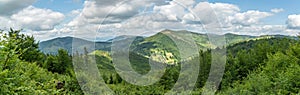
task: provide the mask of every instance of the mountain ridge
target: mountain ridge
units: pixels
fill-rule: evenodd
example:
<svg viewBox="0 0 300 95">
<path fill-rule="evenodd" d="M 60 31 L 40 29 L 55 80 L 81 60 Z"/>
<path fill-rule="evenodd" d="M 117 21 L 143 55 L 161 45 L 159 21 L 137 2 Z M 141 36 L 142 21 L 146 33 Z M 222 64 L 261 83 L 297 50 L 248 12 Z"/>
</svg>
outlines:
<svg viewBox="0 0 300 95">
<path fill-rule="evenodd" d="M 180 57 L 179 59 L 180 54 L 178 49 L 176 45 L 179 43 L 185 46 L 189 46 L 194 45 L 190 38 L 185 37 L 192 37 L 199 49 L 203 50 L 211 48 L 216 48 L 217 46 L 210 43 L 209 35 L 200 33 L 192 32 L 184 30 L 177 31 L 169 30 L 164 30 L 160 32 L 148 37 L 137 36 L 130 47 L 130 52 L 134 52 L 138 54 L 142 55 L 148 58 L 153 57 L 149 55 L 154 54 L 152 53 L 159 55 L 163 54 L 163 56 L 166 60 L 166 63 L 174 64 L 180 61 Z M 40 50 L 46 53 L 50 53 L 55 54 L 58 49 L 65 49 L 72 53 L 72 51 L 77 51 L 80 53 L 84 53 L 86 47 L 87 52 L 92 52 L 96 50 L 100 50 L 109 52 L 111 48 L 113 41 L 118 41 L 122 40 L 126 41 L 133 36 L 128 36 L 122 35 L 124 36 L 119 36 L 102 42 L 96 41 L 89 41 L 84 39 L 73 37 L 60 37 L 46 41 L 40 42 Z M 239 35 L 231 33 L 224 34 L 226 41 L 227 45 L 226 46 L 246 41 L 253 40 L 262 39 L 266 39 L 274 37 L 290 37 L 292 36 L 276 35 L 251 36 L 249 35 Z M 182 51 L 192 53 L 190 49 L 189 48 Z M 154 61 L 160 61 L 155 59 L 154 59 Z M 175 40 L 177 44 L 174 43 Z M 153 56 L 156 58 L 159 58 L 157 57 Z"/>
</svg>

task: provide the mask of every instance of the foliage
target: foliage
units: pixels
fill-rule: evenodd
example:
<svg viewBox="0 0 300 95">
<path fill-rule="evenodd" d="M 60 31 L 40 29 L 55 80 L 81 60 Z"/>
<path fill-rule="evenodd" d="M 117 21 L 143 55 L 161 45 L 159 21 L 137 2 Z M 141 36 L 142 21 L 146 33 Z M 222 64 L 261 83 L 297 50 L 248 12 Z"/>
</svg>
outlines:
<svg viewBox="0 0 300 95">
<path fill-rule="evenodd" d="M 2 34 L 1 45 L 3 46 L 2 51 L 4 51 L 8 52 L 13 51 L 14 54 L 18 55 L 17 57 L 22 60 L 29 62 L 41 62 L 43 59 L 43 55 L 38 49 L 38 47 L 39 43 L 35 41 L 35 40 L 33 36 L 28 36 L 24 34 L 20 34 L 21 30 L 17 30 L 9 29 L 11 30 L 7 33 L 3 33 L 2 31 L 1 36 Z M 10 56 L 12 54 L 9 54 L 6 56 Z"/>
<path fill-rule="evenodd" d="M 20 30 L 15 31 L 11 29 L 8 33 L 4 33 L 0 45 L 2 46 L 0 49 L 0 83 L 1 85 L 0 90 L 0 94 L 19 94 L 23 95 L 40 94 L 82 94 L 81 90 L 80 90 L 77 82 L 74 78 L 68 75 L 63 75 L 55 73 L 52 73 L 45 69 L 39 66 L 43 63 L 43 59 L 47 59 L 44 55 L 39 52 L 37 44 L 34 40 L 32 36 L 30 37 L 23 34 L 19 34 Z M 63 56 L 67 53 L 65 51 L 61 51 L 60 57 L 64 58 L 67 56 Z M 63 88 L 58 88 L 57 86 L 59 82 L 63 82 Z M 52 60 L 55 61 L 57 60 Z"/>
<path fill-rule="evenodd" d="M 261 68 L 251 72 L 245 80 L 239 82 L 235 82 L 233 87 L 228 89 L 229 90 L 222 91 L 222 94 L 295 94 L 300 93 L 300 85 L 299 80 L 300 65 L 299 63 L 300 57 L 297 57 L 297 55 L 300 51 L 295 51 L 295 49 L 298 49 L 300 45 L 298 44 L 295 46 L 293 46 L 289 49 L 288 49 L 286 53 L 278 52 L 274 54 L 269 55 L 268 58 L 269 60 L 267 61 L 265 66 L 261 66 Z"/>
<path fill-rule="evenodd" d="M 47 58 L 46 62 L 43 65 L 43 67 L 49 70 L 49 71 L 58 73 L 62 74 L 67 73 L 71 73 L 67 70 L 72 67 L 72 61 L 70 56 L 69 56 L 67 51 L 62 49 L 60 49 L 59 48 L 58 53 L 57 55 L 48 55 Z"/>
</svg>

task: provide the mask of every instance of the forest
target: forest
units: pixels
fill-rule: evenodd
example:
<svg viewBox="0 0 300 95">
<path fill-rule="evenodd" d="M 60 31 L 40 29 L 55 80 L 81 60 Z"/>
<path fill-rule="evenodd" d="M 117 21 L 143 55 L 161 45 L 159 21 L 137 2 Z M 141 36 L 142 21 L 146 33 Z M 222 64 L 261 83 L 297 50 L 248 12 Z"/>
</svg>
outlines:
<svg viewBox="0 0 300 95">
<path fill-rule="evenodd" d="M 117 73 L 113 64 L 110 52 L 101 50 L 96 50 L 92 51 L 85 48 L 82 53 L 78 52 L 74 54 L 65 49 L 60 49 L 55 53 L 44 53 L 39 48 L 39 42 L 33 36 L 29 36 L 21 33 L 22 30 L 15 30 L 11 29 L 8 31 L 1 31 L 0 48 L 0 95 L 7 95 L 15 94 L 20 95 L 38 95 L 42 94 L 51 95 L 80 95 L 84 94 L 91 95 L 113 94 L 122 95 L 150 95 L 164 94 L 171 90 L 177 81 L 181 71 L 180 67 L 181 63 L 174 65 L 157 62 L 157 64 L 166 64 L 166 70 L 158 82 L 148 86 L 140 86 L 131 84 L 126 81 Z M 276 36 L 274 37 L 268 37 L 259 39 L 245 40 L 232 43 L 226 47 L 226 64 L 224 74 L 221 82 L 215 94 L 224 95 L 237 95 L 241 94 L 252 95 L 300 95 L 300 41 L 296 38 Z M 199 74 L 193 90 L 185 92 L 175 92 L 171 94 L 181 93 L 199 95 L 205 90 L 204 86 L 208 78 L 211 66 L 212 49 L 207 48 L 199 51 L 199 55 L 183 63 L 189 64 L 195 62 L 199 62 Z M 149 52 L 149 50 L 144 50 L 137 48 L 134 50 L 139 52 L 130 52 L 130 62 L 134 70 L 141 74 L 146 74 L 151 69 L 148 63 L 150 57 L 142 56 L 141 52 Z M 86 74 L 85 70 L 90 70 L 87 68 L 95 65 L 90 63 L 95 63 L 103 79 L 102 82 L 115 93 L 103 91 L 106 89 L 98 85 L 99 81 L 91 80 L 95 77 L 88 78 L 92 75 Z M 172 48 L 172 45 L 162 46 L 156 45 L 157 48 L 168 47 Z M 161 38 L 162 41 L 169 41 L 170 38 Z M 169 49 L 171 53 L 176 51 L 176 49 Z M 157 79 L 154 76 L 149 78 Z M 155 39 L 150 37 L 148 40 Z M 150 48 L 154 47 L 147 44 Z M 221 47 L 215 49 L 223 49 Z M 188 79 L 189 75 L 185 75 Z M 80 64 L 75 66 L 74 64 Z"/>
</svg>

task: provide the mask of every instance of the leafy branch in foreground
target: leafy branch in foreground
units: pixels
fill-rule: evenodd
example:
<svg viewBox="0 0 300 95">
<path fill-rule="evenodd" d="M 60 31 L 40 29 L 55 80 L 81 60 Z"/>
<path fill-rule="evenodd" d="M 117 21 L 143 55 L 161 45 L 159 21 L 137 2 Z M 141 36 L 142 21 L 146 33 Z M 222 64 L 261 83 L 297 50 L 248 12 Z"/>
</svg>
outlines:
<svg viewBox="0 0 300 95">
<path fill-rule="evenodd" d="M 38 42 L 36 42 L 32 36 L 28 36 L 24 34 L 21 34 L 21 30 L 15 30 L 11 29 L 8 31 L 1 31 L 0 48 L 0 83 L 1 85 L 0 90 L 0 94 L 3 95 L 18 94 L 25 95 L 48 94 L 52 95 L 63 94 L 83 94 L 76 80 L 71 76 L 67 74 L 59 74 L 56 72 L 53 73 L 44 68 L 41 68 L 42 63 L 44 63 L 47 56 L 38 50 Z M 64 51 L 60 58 L 66 58 L 66 54 Z M 66 64 L 66 63 L 58 61 L 62 64 Z M 64 66 L 65 69 L 68 66 Z"/>
<path fill-rule="evenodd" d="M 33 36 L 29 36 L 24 34 L 19 33 L 23 30 L 15 30 L 11 29 L 7 32 L 3 32 L 2 30 L 1 35 L 2 35 L 1 42 L 2 50 L 11 53 L 9 54 L 14 54 L 18 55 L 18 58 L 25 61 L 30 62 L 41 62 L 41 59 L 43 59 L 43 55 L 42 52 L 40 52 L 38 48 L 39 42 L 36 42 Z M 8 53 L 8 55 L 7 58 L 10 58 Z M 10 59 L 6 59 L 8 60 Z"/>
</svg>

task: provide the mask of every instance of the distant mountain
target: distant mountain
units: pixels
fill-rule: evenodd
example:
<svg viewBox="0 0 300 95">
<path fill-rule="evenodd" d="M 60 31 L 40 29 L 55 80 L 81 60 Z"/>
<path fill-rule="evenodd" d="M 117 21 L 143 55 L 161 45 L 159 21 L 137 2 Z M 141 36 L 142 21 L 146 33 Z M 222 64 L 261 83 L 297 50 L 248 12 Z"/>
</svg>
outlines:
<svg viewBox="0 0 300 95">
<path fill-rule="evenodd" d="M 72 53 L 72 50 L 77 51 L 80 53 L 82 53 L 84 50 L 84 48 L 87 48 L 88 51 L 91 52 L 95 50 L 111 51 L 110 50 L 111 42 L 94 42 L 78 38 L 70 37 L 59 37 L 61 38 L 57 38 L 41 42 L 40 41 L 39 49 L 45 53 L 56 54 L 58 49 L 64 49 L 69 51 L 69 53 Z"/>
<path fill-rule="evenodd" d="M 152 36 L 148 37 L 136 37 L 131 46 L 130 51 L 148 58 L 152 57 L 153 60 L 158 61 L 154 59 L 161 55 L 165 58 L 165 63 L 173 64 L 178 62 L 180 54 L 176 44 L 175 41 L 180 44 L 187 46 L 182 52 L 195 53 L 190 50 L 194 48 L 190 47 L 187 47 L 192 45 L 193 40 L 199 49 L 205 50 L 209 48 L 216 48 L 216 45 L 211 44 L 209 37 L 205 34 L 196 33 L 183 30 L 181 31 L 164 30 Z M 58 49 L 62 48 L 68 50 L 72 54 L 72 50 L 80 53 L 84 52 L 84 47 L 86 47 L 89 53 L 96 50 L 110 51 L 112 42 L 115 41 L 125 41 L 132 37 L 128 36 L 120 36 L 109 40 L 105 42 L 96 42 L 88 41 L 83 39 L 71 37 L 63 37 L 41 42 L 40 45 L 40 50 L 46 53 L 56 53 Z M 228 33 L 225 36 L 227 46 L 230 45 L 246 41 L 253 40 L 270 38 L 275 37 L 288 37 L 290 36 L 275 35 L 255 36 L 243 35 L 239 35 Z M 154 57 L 154 55 L 150 56 L 152 54 L 159 55 Z M 192 42 L 189 38 L 192 38 Z"/>
<path fill-rule="evenodd" d="M 108 40 L 105 42 L 111 42 L 116 41 L 125 40 L 129 38 L 133 38 L 130 36 L 122 35 Z M 136 38 L 135 36 L 135 40 L 142 40 L 145 38 L 141 36 L 137 36 Z"/>
<path fill-rule="evenodd" d="M 242 35 L 239 35 L 230 33 L 226 33 L 228 34 L 225 34 L 225 38 L 227 42 L 227 44 L 233 44 L 245 41 L 257 38 L 261 38 L 257 36 Z"/>
</svg>

